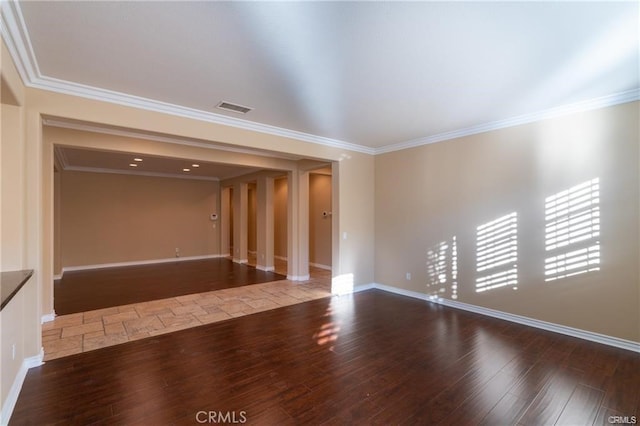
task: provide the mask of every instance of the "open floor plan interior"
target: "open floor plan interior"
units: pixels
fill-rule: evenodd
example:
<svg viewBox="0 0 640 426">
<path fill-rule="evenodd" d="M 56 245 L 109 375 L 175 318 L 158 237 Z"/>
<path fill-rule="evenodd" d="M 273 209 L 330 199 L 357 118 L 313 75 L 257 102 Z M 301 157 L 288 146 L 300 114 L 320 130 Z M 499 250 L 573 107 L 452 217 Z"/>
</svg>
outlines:
<svg viewBox="0 0 640 426">
<path fill-rule="evenodd" d="M 634 2 L 84 2 L 0 1 L 0 424 L 382 423 L 387 424 L 629 424 L 640 419 L 640 4 Z"/>
</svg>

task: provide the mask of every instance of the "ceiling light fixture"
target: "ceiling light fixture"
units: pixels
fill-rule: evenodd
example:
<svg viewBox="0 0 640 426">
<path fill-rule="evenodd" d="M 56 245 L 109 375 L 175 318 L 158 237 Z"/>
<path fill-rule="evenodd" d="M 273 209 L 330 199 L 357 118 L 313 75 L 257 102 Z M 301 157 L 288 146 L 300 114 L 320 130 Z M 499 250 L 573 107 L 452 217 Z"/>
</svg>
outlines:
<svg viewBox="0 0 640 426">
<path fill-rule="evenodd" d="M 201 166 L 198 164 L 192 164 L 192 167 L 197 168 Z"/>
<path fill-rule="evenodd" d="M 132 167 L 137 167 L 138 165 L 134 163 L 130 163 L 129 166 Z"/>
<path fill-rule="evenodd" d="M 141 162 L 144 160 L 141 158 L 134 158 L 134 161 L 137 162 Z"/>
<path fill-rule="evenodd" d="M 221 109 L 232 112 L 243 114 L 245 114 L 252 110 L 253 108 L 240 105 L 222 101 L 216 107 L 216 108 Z"/>
<path fill-rule="evenodd" d="M 183 168 L 184 173 L 185 172 L 189 172 L 191 170 L 188 168 Z"/>
</svg>

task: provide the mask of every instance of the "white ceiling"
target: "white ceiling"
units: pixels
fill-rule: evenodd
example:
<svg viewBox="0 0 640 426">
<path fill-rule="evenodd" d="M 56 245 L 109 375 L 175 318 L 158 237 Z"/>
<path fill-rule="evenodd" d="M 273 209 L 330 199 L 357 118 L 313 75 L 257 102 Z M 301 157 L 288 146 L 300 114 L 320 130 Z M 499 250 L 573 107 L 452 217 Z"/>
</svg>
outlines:
<svg viewBox="0 0 640 426">
<path fill-rule="evenodd" d="M 23 40 L 30 41 L 34 59 L 23 53 L 21 63 L 30 62 L 39 87 L 88 93 L 96 88 L 211 113 L 206 119 L 219 120 L 268 132 L 303 132 L 307 140 L 346 146 L 356 144 L 367 153 L 444 139 L 449 135 L 465 134 L 531 120 L 570 104 L 596 105 L 636 100 L 640 91 L 639 2 L 629 2 L 283 2 L 28 2 L 21 2 L 15 12 L 24 18 Z M 255 108 L 243 117 L 214 108 L 222 100 Z"/>
</svg>

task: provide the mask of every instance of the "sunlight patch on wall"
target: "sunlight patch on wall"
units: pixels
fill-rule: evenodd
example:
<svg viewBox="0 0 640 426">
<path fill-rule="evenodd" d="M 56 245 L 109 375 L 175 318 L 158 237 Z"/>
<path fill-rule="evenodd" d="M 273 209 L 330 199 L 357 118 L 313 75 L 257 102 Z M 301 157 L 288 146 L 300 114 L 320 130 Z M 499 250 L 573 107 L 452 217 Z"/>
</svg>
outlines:
<svg viewBox="0 0 640 426">
<path fill-rule="evenodd" d="M 337 276 L 332 278 L 332 294 L 339 295 L 343 295 L 352 293 L 354 288 L 354 277 L 352 273 Z"/>
<path fill-rule="evenodd" d="M 476 252 L 476 270 L 477 274 L 475 291 L 478 293 L 506 286 L 513 286 L 516 290 L 517 280 L 517 213 L 514 212 L 477 227 Z"/>
<path fill-rule="evenodd" d="M 599 241 L 600 231 L 599 178 L 595 178 L 589 181 L 580 184 L 549 197 L 545 201 L 545 244 L 547 255 L 545 262 L 545 281 L 551 281 L 600 269 L 600 245 Z"/>
<path fill-rule="evenodd" d="M 458 271 L 457 260 L 457 243 L 456 238 L 454 235 L 451 240 L 443 241 L 428 250 L 427 255 L 427 292 L 430 296 L 439 297 L 445 297 L 447 294 L 447 287 L 450 291 L 450 296 L 453 300 L 458 298 L 458 294 L 457 275 Z"/>
</svg>

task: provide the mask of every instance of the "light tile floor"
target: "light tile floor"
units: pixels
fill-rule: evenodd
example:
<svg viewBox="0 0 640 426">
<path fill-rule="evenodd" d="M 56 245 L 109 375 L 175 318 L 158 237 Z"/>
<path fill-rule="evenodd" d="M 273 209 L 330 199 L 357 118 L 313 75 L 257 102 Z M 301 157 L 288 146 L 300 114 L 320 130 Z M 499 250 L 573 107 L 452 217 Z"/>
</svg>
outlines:
<svg viewBox="0 0 640 426">
<path fill-rule="evenodd" d="M 67 315 L 58 316 L 53 321 L 43 324 L 42 335 L 45 361 L 167 333 L 290 305 L 331 296 L 331 272 L 313 268 L 310 281 L 296 282 L 285 280 L 175 297 Z"/>
</svg>

